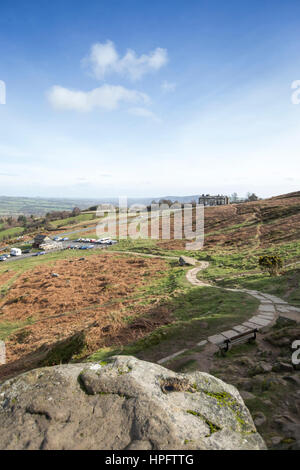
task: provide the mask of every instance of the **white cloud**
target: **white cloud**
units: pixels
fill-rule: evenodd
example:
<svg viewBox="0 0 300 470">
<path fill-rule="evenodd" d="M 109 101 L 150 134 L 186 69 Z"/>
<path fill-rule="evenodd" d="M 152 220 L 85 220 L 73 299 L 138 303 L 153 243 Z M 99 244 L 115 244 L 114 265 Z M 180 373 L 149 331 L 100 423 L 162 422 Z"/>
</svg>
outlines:
<svg viewBox="0 0 300 470">
<path fill-rule="evenodd" d="M 165 92 L 174 92 L 176 88 L 176 83 L 172 83 L 167 81 L 163 81 L 161 85 L 162 90 Z"/>
<path fill-rule="evenodd" d="M 129 109 L 129 113 L 137 116 L 149 118 L 156 122 L 160 123 L 162 121 L 156 114 L 149 110 L 145 108 L 139 107 L 134 107 L 136 108 L 131 108 Z"/>
<path fill-rule="evenodd" d="M 146 74 L 158 70 L 166 64 L 168 60 L 167 50 L 159 47 L 148 54 L 143 54 L 139 57 L 134 50 L 128 49 L 125 55 L 121 59 L 119 56 L 112 41 L 108 41 L 105 43 L 96 43 L 92 45 L 90 53 L 88 57 L 84 58 L 82 62 L 84 66 L 90 67 L 94 75 L 99 79 L 104 79 L 106 75 L 114 73 L 120 74 L 128 77 L 132 80 L 137 80 Z"/>
<path fill-rule="evenodd" d="M 146 104 L 150 103 L 150 99 L 146 94 L 119 86 L 105 84 L 88 92 L 72 90 L 59 86 L 53 86 L 47 93 L 49 102 L 55 109 L 68 110 L 75 110 L 85 112 L 91 111 L 95 108 L 99 108 L 107 110 L 112 110 L 117 108 L 121 102 L 136 103 L 141 103 Z"/>
</svg>

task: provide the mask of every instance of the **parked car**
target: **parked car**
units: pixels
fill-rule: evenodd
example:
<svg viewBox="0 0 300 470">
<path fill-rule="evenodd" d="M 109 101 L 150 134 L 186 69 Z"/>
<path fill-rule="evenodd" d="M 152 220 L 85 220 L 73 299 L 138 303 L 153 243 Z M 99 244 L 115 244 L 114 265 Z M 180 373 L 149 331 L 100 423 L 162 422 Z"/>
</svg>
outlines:
<svg viewBox="0 0 300 470">
<path fill-rule="evenodd" d="M 47 253 L 44 251 L 40 251 L 42 252 L 38 252 L 33 255 L 34 256 L 46 255 L 45 254 Z"/>
<path fill-rule="evenodd" d="M 2 255 L 1 257 L 0 255 L 0 262 L 6 261 L 7 259 L 8 258 Z"/>
<path fill-rule="evenodd" d="M 31 250 L 29 249 L 25 249 L 27 250 L 23 250 L 23 254 L 27 254 L 30 253 Z"/>
<path fill-rule="evenodd" d="M 112 245 L 118 242 L 115 240 L 107 239 L 103 239 L 103 241 L 100 241 L 100 244 L 105 245 Z"/>
</svg>

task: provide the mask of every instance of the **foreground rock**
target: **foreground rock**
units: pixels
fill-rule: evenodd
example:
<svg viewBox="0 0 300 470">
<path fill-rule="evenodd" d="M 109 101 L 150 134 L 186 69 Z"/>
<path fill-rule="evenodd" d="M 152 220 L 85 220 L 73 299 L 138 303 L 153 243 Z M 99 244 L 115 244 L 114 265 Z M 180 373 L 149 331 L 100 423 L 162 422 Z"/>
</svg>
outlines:
<svg viewBox="0 0 300 470">
<path fill-rule="evenodd" d="M 116 356 L 107 363 L 92 363 L 56 366 L 34 370 L 0 384 L 0 449 L 171 449 L 265 449 L 264 442 L 256 430 L 250 414 L 236 388 L 206 373 L 197 372 L 186 375 L 179 375 L 158 365 L 142 361 L 132 357 Z"/>
<path fill-rule="evenodd" d="M 191 257 L 184 256 L 180 256 L 179 260 L 179 264 L 182 266 L 196 266 L 197 264 L 197 260 Z"/>
</svg>

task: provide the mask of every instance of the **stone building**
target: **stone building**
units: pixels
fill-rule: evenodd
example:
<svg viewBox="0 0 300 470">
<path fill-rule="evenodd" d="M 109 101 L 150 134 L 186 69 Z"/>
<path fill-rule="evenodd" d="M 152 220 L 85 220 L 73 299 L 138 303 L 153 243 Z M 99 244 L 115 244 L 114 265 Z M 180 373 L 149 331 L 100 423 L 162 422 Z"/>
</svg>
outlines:
<svg viewBox="0 0 300 470">
<path fill-rule="evenodd" d="M 199 199 L 198 203 L 203 205 L 206 206 L 211 206 L 226 205 L 230 203 L 230 200 L 228 196 L 220 195 L 212 195 L 206 194 L 208 195 L 201 194 L 203 195 L 199 197 Z"/>
</svg>

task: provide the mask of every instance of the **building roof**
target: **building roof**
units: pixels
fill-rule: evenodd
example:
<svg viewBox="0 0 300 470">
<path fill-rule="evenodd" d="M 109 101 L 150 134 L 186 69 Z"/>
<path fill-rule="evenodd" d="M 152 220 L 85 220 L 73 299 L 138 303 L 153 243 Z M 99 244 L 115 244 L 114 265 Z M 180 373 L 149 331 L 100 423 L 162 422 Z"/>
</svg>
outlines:
<svg viewBox="0 0 300 470">
<path fill-rule="evenodd" d="M 41 234 L 37 234 L 34 238 L 35 241 L 37 241 L 41 242 L 45 240 L 50 240 L 50 239 L 47 235 Z"/>
</svg>

